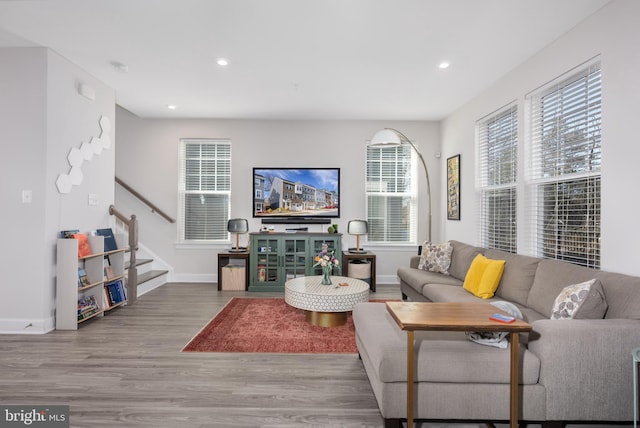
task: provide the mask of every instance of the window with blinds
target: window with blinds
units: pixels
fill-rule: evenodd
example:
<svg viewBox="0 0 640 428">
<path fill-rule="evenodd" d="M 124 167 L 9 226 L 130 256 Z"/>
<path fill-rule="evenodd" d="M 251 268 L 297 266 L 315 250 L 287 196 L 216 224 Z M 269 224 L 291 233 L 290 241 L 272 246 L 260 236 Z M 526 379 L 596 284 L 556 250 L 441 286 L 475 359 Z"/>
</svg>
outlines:
<svg viewBox="0 0 640 428">
<path fill-rule="evenodd" d="M 179 240 L 183 242 L 188 241 L 229 241 L 229 234 L 226 227 L 230 214 L 231 167 L 231 145 L 230 141 L 205 140 L 181 140 L 180 155 L 180 175 Z"/>
<path fill-rule="evenodd" d="M 527 97 L 527 116 L 528 128 L 526 134 L 529 141 L 530 155 L 527 174 L 528 182 L 530 224 L 534 254 L 542 257 L 567 261 L 594 268 L 600 268 L 601 183 L 601 73 L 599 60 L 594 60 L 532 94 Z"/>
<path fill-rule="evenodd" d="M 403 145 L 392 147 L 378 147 L 367 144 L 366 153 L 366 206 L 368 226 L 368 242 L 382 244 L 416 244 L 416 212 L 417 198 L 415 156 L 411 146 Z"/>
<path fill-rule="evenodd" d="M 477 179 L 481 196 L 480 229 L 482 246 L 517 253 L 516 191 L 517 177 L 517 141 L 518 125 L 517 108 L 514 104 L 478 121 L 476 128 L 476 139 L 479 165 L 477 169 L 479 175 Z"/>
</svg>

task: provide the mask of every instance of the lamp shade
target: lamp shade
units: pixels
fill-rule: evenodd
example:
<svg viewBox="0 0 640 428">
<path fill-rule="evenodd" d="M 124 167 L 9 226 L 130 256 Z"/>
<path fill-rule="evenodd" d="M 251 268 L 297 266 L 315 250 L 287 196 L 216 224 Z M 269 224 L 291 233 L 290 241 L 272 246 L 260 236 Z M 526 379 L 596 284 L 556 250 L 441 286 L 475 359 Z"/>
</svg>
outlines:
<svg viewBox="0 0 640 428">
<path fill-rule="evenodd" d="M 367 221 L 363 220 L 352 220 L 348 222 L 348 234 L 353 235 L 360 235 L 367 234 L 368 232 L 368 225 Z"/>
<path fill-rule="evenodd" d="M 400 133 L 390 128 L 386 128 L 379 131 L 372 137 L 371 142 L 372 145 L 377 145 L 394 146 L 401 145 L 404 140 Z"/>
<path fill-rule="evenodd" d="M 228 226 L 227 228 L 228 232 L 239 233 L 247 233 L 249 229 L 248 228 L 248 220 L 246 219 L 240 218 L 236 218 L 234 219 L 229 219 L 228 222 Z"/>
<path fill-rule="evenodd" d="M 360 246 L 360 235 L 368 234 L 368 225 L 367 221 L 363 220 L 351 220 L 348 222 L 348 226 L 347 230 L 348 234 L 356 236 L 356 248 L 349 248 L 348 252 L 355 253 L 364 253 Z"/>
</svg>

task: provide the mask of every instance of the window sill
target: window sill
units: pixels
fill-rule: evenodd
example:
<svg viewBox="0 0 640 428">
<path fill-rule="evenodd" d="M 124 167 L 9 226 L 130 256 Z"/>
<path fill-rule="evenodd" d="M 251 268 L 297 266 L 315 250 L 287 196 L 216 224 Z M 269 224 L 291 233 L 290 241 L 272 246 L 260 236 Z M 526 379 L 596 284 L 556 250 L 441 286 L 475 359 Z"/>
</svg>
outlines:
<svg viewBox="0 0 640 428">
<path fill-rule="evenodd" d="M 230 241 L 226 242 L 222 242 L 192 241 L 194 242 L 185 241 L 180 242 L 176 242 L 174 245 L 175 248 L 179 250 L 184 249 L 211 250 L 227 250 L 232 245 Z"/>
</svg>

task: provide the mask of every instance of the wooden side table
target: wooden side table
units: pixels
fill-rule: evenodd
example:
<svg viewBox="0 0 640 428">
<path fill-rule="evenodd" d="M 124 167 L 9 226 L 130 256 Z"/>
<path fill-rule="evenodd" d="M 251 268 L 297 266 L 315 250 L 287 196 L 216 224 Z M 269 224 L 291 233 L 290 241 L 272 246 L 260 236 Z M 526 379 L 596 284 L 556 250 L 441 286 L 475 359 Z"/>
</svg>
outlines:
<svg viewBox="0 0 640 428">
<path fill-rule="evenodd" d="M 218 279 L 218 290 L 223 290 L 222 285 L 222 268 L 226 266 L 231 264 L 236 265 L 240 265 L 244 266 L 245 272 L 245 276 L 244 291 L 248 290 L 249 278 L 249 271 L 250 267 L 249 262 L 249 252 L 223 252 L 218 254 L 218 267 L 217 271 Z"/>
<path fill-rule="evenodd" d="M 371 269 L 370 278 L 370 287 L 371 291 L 376 292 L 376 255 L 372 252 L 367 251 L 362 253 L 350 253 L 347 251 L 343 252 L 342 265 L 342 272 L 343 276 L 348 277 L 350 276 L 348 271 L 349 267 L 349 261 L 358 260 L 363 260 L 367 261 L 370 265 Z M 356 278 L 362 280 L 364 278 Z"/>
<path fill-rule="evenodd" d="M 414 395 L 414 331 L 471 331 L 494 332 L 510 332 L 510 428 L 518 428 L 518 375 L 519 333 L 532 331 L 532 326 L 520 319 L 508 324 L 490 320 L 489 316 L 494 313 L 505 313 L 489 303 L 452 302 L 448 303 L 426 302 L 386 302 L 387 309 L 398 325 L 401 330 L 407 331 L 407 427 L 413 427 Z"/>
</svg>

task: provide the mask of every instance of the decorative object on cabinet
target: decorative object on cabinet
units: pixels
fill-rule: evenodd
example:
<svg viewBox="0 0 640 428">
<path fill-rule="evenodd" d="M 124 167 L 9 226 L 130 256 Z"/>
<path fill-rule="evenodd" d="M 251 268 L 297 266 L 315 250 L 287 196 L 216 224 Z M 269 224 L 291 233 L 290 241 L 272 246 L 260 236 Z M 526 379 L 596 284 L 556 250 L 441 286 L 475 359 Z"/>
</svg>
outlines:
<svg viewBox="0 0 640 428">
<path fill-rule="evenodd" d="M 447 159 L 447 220 L 460 220 L 460 155 L 458 154 Z"/>
<path fill-rule="evenodd" d="M 431 242 L 432 218 L 431 187 L 428 170 L 424 159 L 421 153 L 409 138 L 399 131 L 393 128 L 385 128 L 374 135 L 370 142 L 374 146 L 388 146 L 386 147 L 397 146 L 405 143 L 409 144 L 419 157 L 425 173 L 427 186 L 428 209 L 427 240 Z"/>
<path fill-rule="evenodd" d="M 249 232 L 247 219 L 237 218 L 228 220 L 228 225 L 227 230 L 231 233 L 235 233 L 235 247 L 230 248 L 229 252 L 246 252 L 248 248 L 239 246 L 239 234 L 244 234 Z"/>
<path fill-rule="evenodd" d="M 367 221 L 363 220 L 350 220 L 348 223 L 348 234 L 356 236 L 356 248 L 349 248 L 348 251 L 350 253 L 362 253 L 366 252 L 360 247 L 360 236 L 368 233 L 368 225 Z"/>
</svg>

